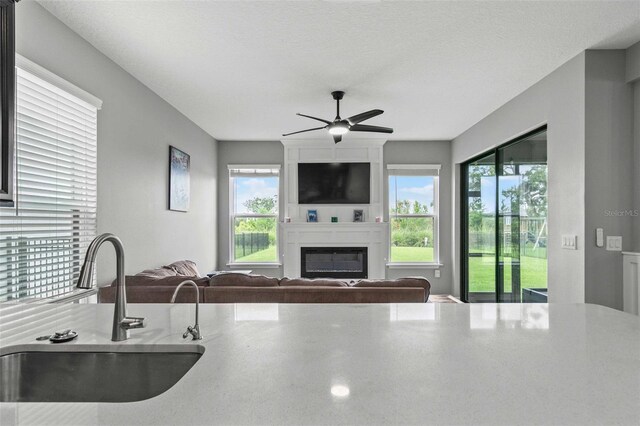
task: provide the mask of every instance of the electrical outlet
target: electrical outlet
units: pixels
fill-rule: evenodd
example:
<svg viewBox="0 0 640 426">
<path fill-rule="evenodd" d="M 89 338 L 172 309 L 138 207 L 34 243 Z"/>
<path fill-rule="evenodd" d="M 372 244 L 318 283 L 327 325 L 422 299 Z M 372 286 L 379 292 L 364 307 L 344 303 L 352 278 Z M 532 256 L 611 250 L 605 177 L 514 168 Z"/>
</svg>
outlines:
<svg viewBox="0 0 640 426">
<path fill-rule="evenodd" d="M 440 278 L 441 274 L 439 269 L 436 269 L 434 272 L 435 278 Z"/>
<path fill-rule="evenodd" d="M 622 251 L 622 236 L 607 236 L 606 241 L 607 241 L 606 250 L 611 251 Z"/>
</svg>

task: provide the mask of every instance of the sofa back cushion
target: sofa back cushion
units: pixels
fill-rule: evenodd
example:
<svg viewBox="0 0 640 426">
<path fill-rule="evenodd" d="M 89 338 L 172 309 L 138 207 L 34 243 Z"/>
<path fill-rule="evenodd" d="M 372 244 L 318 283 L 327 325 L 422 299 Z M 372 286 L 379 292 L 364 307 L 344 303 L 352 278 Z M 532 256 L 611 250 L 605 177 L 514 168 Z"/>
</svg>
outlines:
<svg viewBox="0 0 640 426">
<path fill-rule="evenodd" d="M 297 287 L 281 287 L 284 291 L 284 303 L 422 303 L 426 302 L 425 289 L 416 287 L 410 288 L 360 288 L 338 287 Z"/>
<path fill-rule="evenodd" d="M 223 273 L 215 275 L 210 278 L 209 284 L 210 286 L 241 287 L 277 287 L 279 281 L 277 278 L 273 278 L 262 275 L 246 274 L 229 272 L 231 273 Z"/>
<path fill-rule="evenodd" d="M 168 265 L 163 266 L 163 268 L 168 269 L 173 271 L 180 276 L 199 277 L 200 275 L 195 262 L 188 260 L 181 260 L 172 263 Z"/>
<path fill-rule="evenodd" d="M 209 285 L 209 279 L 206 277 L 198 277 L 172 276 L 161 278 L 150 278 L 146 276 L 134 275 L 136 276 L 126 276 L 125 281 L 126 287 L 144 287 L 148 286 L 161 287 L 175 287 L 186 280 L 192 280 L 200 287 Z M 115 279 L 112 285 L 115 286 Z"/>
<path fill-rule="evenodd" d="M 319 286 L 324 287 L 348 287 L 349 285 L 344 281 L 337 279 L 324 279 L 320 278 L 316 279 L 300 278 L 289 278 L 285 277 L 280 280 L 279 285 L 282 287 L 307 286 L 311 286 L 315 287 Z"/>
<path fill-rule="evenodd" d="M 168 286 L 143 286 L 131 287 L 127 286 L 126 291 L 127 303 L 169 303 L 175 290 L 176 289 Z M 195 303 L 196 291 L 192 286 L 184 286 L 180 291 L 176 297 L 175 303 Z M 116 296 L 116 287 L 101 287 L 98 291 L 98 303 L 114 303 Z M 199 287 L 199 301 L 204 303 L 204 291 L 205 287 Z"/>
<path fill-rule="evenodd" d="M 426 290 L 430 290 L 430 283 L 426 278 L 422 277 L 408 277 L 404 278 L 400 278 L 393 280 L 372 280 L 366 279 L 360 280 L 351 285 L 353 287 L 420 287 Z"/>
</svg>

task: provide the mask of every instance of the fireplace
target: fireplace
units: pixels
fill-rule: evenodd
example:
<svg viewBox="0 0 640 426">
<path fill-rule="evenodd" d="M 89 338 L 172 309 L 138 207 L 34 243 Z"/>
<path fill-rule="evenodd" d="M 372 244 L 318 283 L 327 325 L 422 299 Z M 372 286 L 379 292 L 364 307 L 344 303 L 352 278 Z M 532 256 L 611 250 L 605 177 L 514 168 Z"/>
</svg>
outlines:
<svg viewBox="0 0 640 426">
<path fill-rule="evenodd" d="M 305 278 L 368 278 L 368 270 L 367 247 L 301 247 L 301 276 Z"/>
</svg>

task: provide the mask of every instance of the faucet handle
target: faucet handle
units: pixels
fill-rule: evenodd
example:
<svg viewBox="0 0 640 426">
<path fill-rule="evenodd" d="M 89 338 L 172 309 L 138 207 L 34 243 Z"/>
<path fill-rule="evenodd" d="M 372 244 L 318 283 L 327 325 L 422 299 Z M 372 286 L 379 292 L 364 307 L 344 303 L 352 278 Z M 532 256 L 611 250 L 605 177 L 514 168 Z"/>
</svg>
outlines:
<svg viewBox="0 0 640 426">
<path fill-rule="evenodd" d="M 128 330 L 130 329 L 145 328 L 146 326 L 146 319 L 142 317 L 126 317 L 121 321 L 121 325 L 124 329 Z"/>
<path fill-rule="evenodd" d="M 198 325 L 194 325 L 196 326 L 189 326 L 187 327 L 187 331 L 183 334 L 183 338 L 185 339 L 190 335 L 192 336 L 192 340 L 201 340 L 202 338 Z"/>
</svg>

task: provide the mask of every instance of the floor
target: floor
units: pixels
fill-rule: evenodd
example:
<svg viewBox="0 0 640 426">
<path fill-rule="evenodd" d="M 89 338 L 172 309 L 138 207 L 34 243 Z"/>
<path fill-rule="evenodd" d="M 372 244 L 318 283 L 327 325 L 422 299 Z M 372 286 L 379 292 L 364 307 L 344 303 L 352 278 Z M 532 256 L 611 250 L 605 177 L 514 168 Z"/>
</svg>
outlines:
<svg viewBox="0 0 640 426">
<path fill-rule="evenodd" d="M 429 298 L 428 302 L 435 303 L 465 303 L 463 302 L 457 298 L 451 295 L 435 295 L 431 294 Z"/>
</svg>

